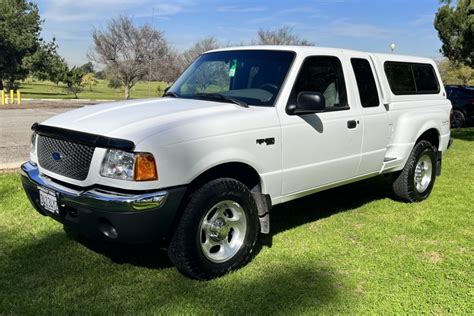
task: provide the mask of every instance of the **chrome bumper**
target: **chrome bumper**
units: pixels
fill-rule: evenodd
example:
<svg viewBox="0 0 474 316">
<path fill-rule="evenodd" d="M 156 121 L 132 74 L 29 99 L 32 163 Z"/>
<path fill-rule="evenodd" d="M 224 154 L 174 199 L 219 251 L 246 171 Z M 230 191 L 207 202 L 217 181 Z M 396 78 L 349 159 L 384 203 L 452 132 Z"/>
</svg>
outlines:
<svg viewBox="0 0 474 316">
<path fill-rule="evenodd" d="M 50 217 L 92 239 L 122 242 L 127 243 L 140 243 L 162 240 L 169 240 L 179 213 L 178 211 L 186 191 L 186 186 L 170 188 L 156 192 L 136 193 L 126 193 L 114 192 L 97 188 L 80 190 L 70 188 L 60 184 L 47 177 L 40 174 L 37 166 L 28 161 L 21 168 L 22 183 L 28 198 L 36 210 L 41 214 Z M 46 210 L 40 205 L 40 188 L 48 189 L 56 194 L 59 211 L 55 214 Z"/>
<path fill-rule="evenodd" d="M 22 165 L 21 170 L 22 175 L 28 179 L 34 185 L 42 187 L 60 193 L 65 200 L 73 200 L 75 204 L 79 204 L 88 207 L 112 211 L 121 211 L 125 212 L 136 211 L 142 211 L 150 209 L 155 209 L 160 207 L 166 202 L 168 195 L 168 191 L 160 191 L 151 193 L 137 194 L 126 194 L 100 189 L 94 189 L 81 191 L 72 189 L 61 185 L 44 176 L 40 175 L 38 167 L 29 162 Z"/>
</svg>

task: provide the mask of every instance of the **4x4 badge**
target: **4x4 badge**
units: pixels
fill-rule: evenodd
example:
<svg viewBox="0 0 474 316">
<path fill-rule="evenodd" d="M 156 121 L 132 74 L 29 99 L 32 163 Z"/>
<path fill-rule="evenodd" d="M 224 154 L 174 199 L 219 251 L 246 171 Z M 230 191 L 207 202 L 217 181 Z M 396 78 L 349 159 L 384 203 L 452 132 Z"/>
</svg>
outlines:
<svg viewBox="0 0 474 316">
<path fill-rule="evenodd" d="M 267 145 L 274 145 L 275 143 L 275 138 L 271 137 L 273 138 L 258 139 L 257 138 L 256 143 L 260 145 L 264 143 Z"/>
</svg>

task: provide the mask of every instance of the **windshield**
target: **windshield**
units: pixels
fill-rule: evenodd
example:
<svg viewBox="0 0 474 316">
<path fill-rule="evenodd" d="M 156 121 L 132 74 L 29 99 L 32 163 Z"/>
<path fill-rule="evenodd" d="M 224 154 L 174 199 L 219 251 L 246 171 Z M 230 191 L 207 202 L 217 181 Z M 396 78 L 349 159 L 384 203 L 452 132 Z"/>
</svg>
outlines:
<svg viewBox="0 0 474 316">
<path fill-rule="evenodd" d="M 295 55 L 295 52 L 285 51 L 259 50 L 237 50 L 233 51 L 223 51 L 203 54 L 184 72 L 166 93 L 175 97 L 192 98 L 204 98 L 219 101 L 236 100 L 246 104 L 261 106 L 273 106 L 276 98 L 287 74 Z"/>
</svg>

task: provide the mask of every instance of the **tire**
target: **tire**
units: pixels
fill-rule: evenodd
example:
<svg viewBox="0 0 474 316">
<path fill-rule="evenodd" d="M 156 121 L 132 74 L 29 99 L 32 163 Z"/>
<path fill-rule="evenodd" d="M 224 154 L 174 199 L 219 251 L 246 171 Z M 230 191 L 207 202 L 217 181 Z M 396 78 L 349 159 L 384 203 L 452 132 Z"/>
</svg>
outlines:
<svg viewBox="0 0 474 316">
<path fill-rule="evenodd" d="M 207 183 L 189 195 L 187 204 L 169 245 L 168 252 L 170 259 L 181 273 L 191 278 L 201 280 L 207 280 L 223 275 L 244 265 L 249 261 L 256 244 L 259 228 L 257 205 L 249 189 L 239 181 L 229 178 L 220 178 Z"/>
<path fill-rule="evenodd" d="M 394 175 L 394 180 L 392 185 L 394 194 L 400 199 L 407 202 L 417 202 L 426 199 L 431 193 L 436 177 L 436 149 L 429 141 L 423 140 L 415 145 L 403 170 L 400 172 Z"/>
<path fill-rule="evenodd" d="M 453 128 L 461 128 L 465 126 L 466 122 L 465 116 L 463 112 L 459 110 L 454 110 L 453 112 L 451 126 Z"/>
</svg>

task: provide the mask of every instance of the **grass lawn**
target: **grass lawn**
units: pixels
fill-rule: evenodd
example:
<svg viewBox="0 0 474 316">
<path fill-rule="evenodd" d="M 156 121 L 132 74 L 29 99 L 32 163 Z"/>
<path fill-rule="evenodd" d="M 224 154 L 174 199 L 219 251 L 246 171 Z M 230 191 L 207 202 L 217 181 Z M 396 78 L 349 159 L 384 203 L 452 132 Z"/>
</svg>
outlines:
<svg viewBox="0 0 474 316">
<path fill-rule="evenodd" d="M 58 86 L 52 82 L 44 81 L 38 81 L 36 82 L 28 80 L 20 84 L 20 90 L 22 94 L 22 98 L 43 99 L 74 99 L 75 96 L 65 90 L 65 85 L 61 84 Z M 106 99 L 117 100 L 124 99 L 124 89 L 113 89 L 107 86 L 108 81 L 104 80 L 100 80 L 98 84 L 92 87 L 92 91 L 89 90 L 89 87 L 85 87 L 82 93 L 78 94 L 78 99 L 93 99 L 91 100 Z M 161 86 L 161 93 L 167 86 L 167 84 L 163 82 L 138 82 L 131 90 L 131 98 L 137 98 L 158 97 L 157 87 Z"/>
<path fill-rule="evenodd" d="M 474 128 L 454 131 L 455 142 L 443 161 L 443 175 L 438 178 L 431 197 L 422 203 L 406 204 L 392 200 L 388 177 L 376 178 L 324 192 L 274 208 L 272 215 L 272 245 L 263 245 L 251 263 L 242 269 L 216 280 L 204 282 L 190 280 L 180 275 L 170 264 L 163 252 L 152 246 L 134 248 L 81 242 L 68 238 L 58 223 L 35 212 L 25 197 L 17 174 L 0 174 L 0 314 L 106 314 L 110 313 L 147 314 L 155 313 L 178 314 L 186 313 L 215 314 L 312 314 L 316 313 L 333 314 L 401 313 L 470 314 L 474 309 L 473 229 L 474 181 Z"/>
</svg>

